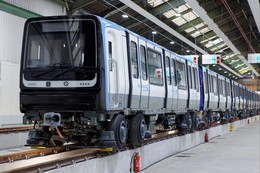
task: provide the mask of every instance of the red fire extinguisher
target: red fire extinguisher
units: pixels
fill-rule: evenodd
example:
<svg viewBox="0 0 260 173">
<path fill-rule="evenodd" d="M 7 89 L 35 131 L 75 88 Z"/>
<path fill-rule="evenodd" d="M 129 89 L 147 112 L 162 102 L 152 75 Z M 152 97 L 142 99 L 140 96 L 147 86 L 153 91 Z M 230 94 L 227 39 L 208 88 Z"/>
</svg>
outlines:
<svg viewBox="0 0 260 173">
<path fill-rule="evenodd" d="M 208 142 L 209 141 L 208 136 L 208 132 L 206 132 L 205 135 L 205 142 Z"/>
<path fill-rule="evenodd" d="M 134 157 L 133 170 L 135 172 L 141 171 L 140 170 L 140 157 L 139 153 L 136 153 Z"/>
</svg>

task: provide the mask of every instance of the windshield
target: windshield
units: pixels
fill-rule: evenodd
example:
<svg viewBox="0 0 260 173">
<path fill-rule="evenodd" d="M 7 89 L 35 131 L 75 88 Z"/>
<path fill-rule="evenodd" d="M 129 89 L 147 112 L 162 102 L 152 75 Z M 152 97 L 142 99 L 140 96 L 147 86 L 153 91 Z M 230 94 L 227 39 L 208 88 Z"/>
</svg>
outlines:
<svg viewBox="0 0 260 173">
<path fill-rule="evenodd" d="M 62 71 L 69 73 L 74 70 L 64 70 L 64 68 L 71 69 L 76 69 L 77 67 L 81 69 L 89 67 L 94 68 L 97 66 L 96 61 L 96 43 L 97 45 L 96 36 L 96 25 L 94 20 L 88 19 L 81 19 L 83 20 L 75 19 L 54 19 L 56 20 L 33 21 L 28 24 L 25 39 L 25 54 L 24 52 L 25 59 L 23 67 L 25 69 L 36 69 L 42 73 L 33 76 L 44 76 L 52 73 L 43 73 L 42 71 L 46 70 L 55 73 L 59 68 L 62 70 L 60 74 L 60 71 L 57 76 L 62 76 Z"/>
</svg>

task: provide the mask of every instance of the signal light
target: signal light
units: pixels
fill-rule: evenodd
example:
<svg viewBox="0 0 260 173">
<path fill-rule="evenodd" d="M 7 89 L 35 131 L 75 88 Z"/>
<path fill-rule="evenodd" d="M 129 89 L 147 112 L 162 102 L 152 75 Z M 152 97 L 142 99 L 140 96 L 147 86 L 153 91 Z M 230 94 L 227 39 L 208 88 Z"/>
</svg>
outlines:
<svg viewBox="0 0 260 173">
<path fill-rule="evenodd" d="M 197 64 L 197 57 L 193 57 L 193 62 Z"/>
</svg>

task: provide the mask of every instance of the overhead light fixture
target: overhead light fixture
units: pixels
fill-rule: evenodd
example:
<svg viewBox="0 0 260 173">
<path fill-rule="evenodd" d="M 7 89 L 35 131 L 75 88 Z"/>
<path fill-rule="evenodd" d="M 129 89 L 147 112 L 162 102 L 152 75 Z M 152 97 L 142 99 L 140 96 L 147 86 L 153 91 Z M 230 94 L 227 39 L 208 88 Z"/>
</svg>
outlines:
<svg viewBox="0 0 260 173">
<path fill-rule="evenodd" d="M 217 65 L 213 64 L 214 67 Z"/>
<path fill-rule="evenodd" d="M 171 46 L 172 45 L 176 43 L 173 41 L 170 42 Z"/>
<path fill-rule="evenodd" d="M 176 17 L 180 17 L 182 15 L 180 13 L 176 13 L 175 15 Z"/>
<path fill-rule="evenodd" d="M 222 68 L 219 68 L 219 70 L 222 70 Z"/>
<path fill-rule="evenodd" d="M 191 50 L 186 50 L 187 53 L 191 52 L 189 51 Z"/>
<path fill-rule="evenodd" d="M 237 77 L 234 79 L 238 79 L 238 77 Z"/>
<path fill-rule="evenodd" d="M 158 33 L 156 31 L 152 31 L 152 35 L 153 33 L 154 35 Z"/>
<path fill-rule="evenodd" d="M 200 31 L 197 31 L 194 33 L 199 34 L 200 34 Z"/>
<path fill-rule="evenodd" d="M 124 18 L 128 18 L 129 16 L 125 14 L 123 14 L 122 17 Z"/>
<path fill-rule="evenodd" d="M 213 41 L 210 41 L 207 43 L 212 44 L 213 44 Z"/>
<path fill-rule="evenodd" d="M 223 73 L 227 73 L 227 71 L 226 71 Z"/>
<path fill-rule="evenodd" d="M 231 76 L 230 72 L 228 75 Z"/>
</svg>

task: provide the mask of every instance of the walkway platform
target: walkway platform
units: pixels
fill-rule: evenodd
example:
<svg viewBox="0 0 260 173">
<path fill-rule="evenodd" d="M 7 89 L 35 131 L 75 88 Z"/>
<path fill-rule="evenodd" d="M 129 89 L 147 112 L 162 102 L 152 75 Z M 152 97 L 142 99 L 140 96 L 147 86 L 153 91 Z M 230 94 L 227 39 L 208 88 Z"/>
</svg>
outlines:
<svg viewBox="0 0 260 173">
<path fill-rule="evenodd" d="M 229 173 L 259 173 L 260 171 L 260 128 L 260 123 L 259 119 L 249 125 L 242 127 L 232 132 L 211 139 L 208 143 L 204 143 L 194 148 L 185 151 L 163 160 L 154 164 L 141 172 L 142 173 L 206 173 L 218 173 L 222 172 Z"/>
</svg>

